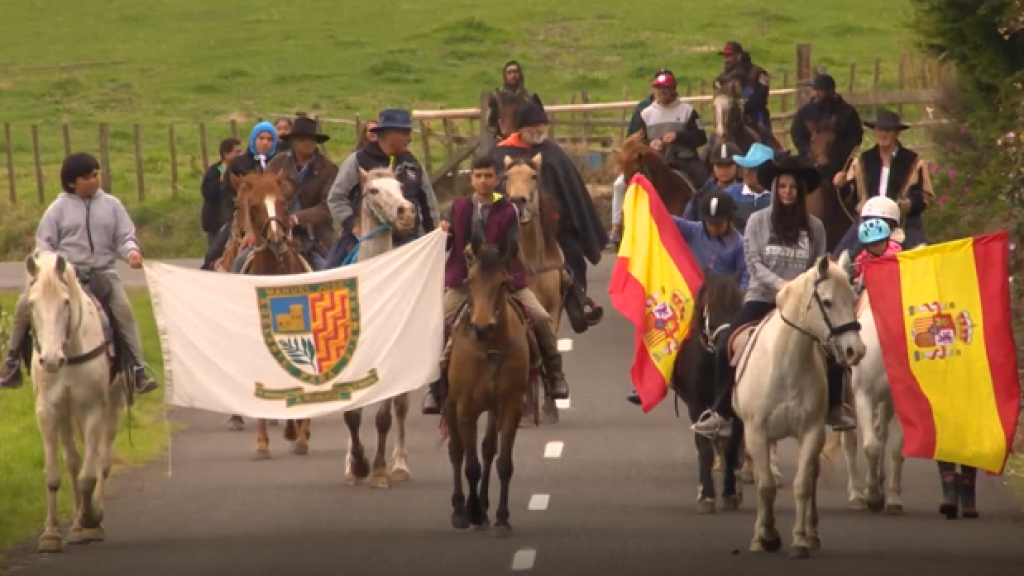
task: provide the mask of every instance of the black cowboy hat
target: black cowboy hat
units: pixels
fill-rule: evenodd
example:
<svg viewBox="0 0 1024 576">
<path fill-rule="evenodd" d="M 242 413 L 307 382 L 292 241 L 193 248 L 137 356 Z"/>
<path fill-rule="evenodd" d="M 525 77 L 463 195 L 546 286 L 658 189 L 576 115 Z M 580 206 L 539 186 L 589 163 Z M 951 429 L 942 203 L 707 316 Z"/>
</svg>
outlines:
<svg viewBox="0 0 1024 576">
<path fill-rule="evenodd" d="M 314 119 L 306 117 L 297 117 L 294 122 L 290 133 L 281 136 L 280 139 L 286 141 L 296 138 L 301 138 L 305 137 L 314 139 L 319 143 L 323 143 L 331 139 L 327 135 L 319 133 L 317 123 Z"/>
<path fill-rule="evenodd" d="M 401 109 L 385 109 L 380 112 L 378 118 L 378 125 L 370 130 L 373 133 L 379 133 L 383 131 L 391 129 L 404 130 L 413 130 L 412 116 L 407 110 Z"/>
<path fill-rule="evenodd" d="M 879 108 L 876 113 L 875 121 L 864 121 L 863 125 L 872 129 L 901 131 L 911 128 L 902 122 L 900 116 L 896 113 L 885 109 Z"/>
<path fill-rule="evenodd" d="M 772 190 L 772 185 L 779 176 L 787 174 L 791 175 L 799 181 L 803 181 L 802 194 L 807 194 L 817 189 L 821 183 L 821 176 L 817 168 L 808 161 L 798 156 L 776 156 L 775 160 L 764 163 L 757 171 L 758 182 L 767 190 Z"/>
</svg>

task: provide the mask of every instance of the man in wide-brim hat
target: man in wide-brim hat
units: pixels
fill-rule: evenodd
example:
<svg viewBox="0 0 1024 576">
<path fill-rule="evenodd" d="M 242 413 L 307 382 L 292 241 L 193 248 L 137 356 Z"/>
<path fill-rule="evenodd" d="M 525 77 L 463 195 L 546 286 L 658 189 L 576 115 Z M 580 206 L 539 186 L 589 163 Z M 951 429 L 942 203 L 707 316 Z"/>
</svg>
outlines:
<svg viewBox="0 0 1024 576">
<path fill-rule="evenodd" d="M 289 201 L 289 211 L 295 235 L 302 243 L 303 253 L 314 270 L 325 270 L 328 251 L 334 239 L 333 219 L 327 204 L 327 197 L 339 169 L 319 151 L 319 145 L 329 140 L 329 136 L 319 132 L 317 121 L 307 117 L 298 117 L 294 121 L 290 132 L 280 138 L 290 143 L 288 151 L 275 157 L 268 165 L 268 172 L 282 171 L 291 185 L 292 195 Z"/>
<path fill-rule="evenodd" d="M 897 113 L 879 108 L 873 120 L 863 122 L 864 126 L 873 130 L 876 145 L 860 154 L 851 164 L 848 170 L 839 172 L 832 181 L 837 187 L 854 186 L 858 200 L 857 213 L 868 199 L 875 196 L 887 196 L 898 203 L 903 220 L 901 224 L 905 234 L 904 249 L 910 249 L 926 243 L 926 239 L 921 216 L 935 198 L 927 162 L 912 150 L 903 146 L 898 135 L 911 127 L 903 122 Z M 834 251 L 836 255 L 855 246 L 857 241 L 857 226 L 855 222 Z"/>
</svg>

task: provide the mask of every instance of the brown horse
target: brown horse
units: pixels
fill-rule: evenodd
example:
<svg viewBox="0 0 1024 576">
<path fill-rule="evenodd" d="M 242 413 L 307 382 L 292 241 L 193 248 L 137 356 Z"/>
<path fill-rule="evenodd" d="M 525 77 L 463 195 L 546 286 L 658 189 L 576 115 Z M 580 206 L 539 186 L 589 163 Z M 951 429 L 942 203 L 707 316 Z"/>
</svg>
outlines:
<svg viewBox="0 0 1024 576">
<path fill-rule="evenodd" d="M 483 244 L 478 235 L 471 242 L 469 277 L 469 320 L 460 322 L 453 329 L 452 350 L 447 374 L 449 387 L 443 413 L 449 430 L 448 447 L 453 472 L 452 527 L 462 530 L 472 525 L 485 530 L 488 524 L 489 482 L 492 464 L 497 453 L 497 471 L 501 486 L 495 526 L 495 536 L 509 536 L 512 532 L 508 508 L 509 486 L 513 471 L 513 450 L 521 416 L 522 400 L 530 381 L 530 344 L 527 326 L 513 304 L 507 262 L 509 254 Z M 477 451 L 477 425 L 479 416 L 487 411 L 486 431 L 481 446 L 483 468 Z M 465 496 L 460 475 L 464 464 L 470 497 Z"/>
<path fill-rule="evenodd" d="M 394 231 L 407 237 L 416 231 L 416 209 L 403 195 L 401 185 L 391 169 L 377 169 L 366 171 L 360 169 L 361 187 L 364 193 L 359 211 L 359 219 L 354 230 L 358 238 L 356 262 L 362 262 L 394 249 Z M 409 481 L 411 477 L 407 461 L 406 438 L 406 420 L 409 408 L 409 394 L 403 393 L 381 402 L 375 417 L 378 435 L 377 450 L 373 461 L 371 486 L 375 488 L 389 488 L 392 481 Z M 355 485 L 372 473 L 359 433 L 362 419 L 362 408 L 344 412 L 344 418 L 350 434 L 349 448 L 346 457 L 344 482 L 349 485 Z M 386 467 L 386 442 L 392 426 L 392 406 L 397 424 L 397 444 L 393 453 L 394 465 L 390 473 Z"/>
<path fill-rule="evenodd" d="M 832 183 L 833 172 L 828 169 L 833 153 L 833 148 L 836 136 L 834 117 L 829 117 L 828 121 L 817 123 L 805 121 L 805 126 L 810 134 L 809 155 L 821 174 L 821 184 L 816 193 L 810 193 L 807 198 L 807 206 L 809 213 L 819 218 L 825 227 L 827 240 L 827 248 L 829 252 L 833 250 L 853 223 L 858 220 L 855 207 L 844 201 L 836 188 Z"/>
<path fill-rule="evenodd" d="M 754 143 L 763 143 L 761 137 L 755 129 L 745 123 L 743 111 L 744 103 L 740 83 L 734 79 L 724 83 L 719 89 L 713 98 L 712 102 L 715 114 L 715 129 L 703 151 L 702 159 L 711 171 L 710 152 L 717 146 L 726 142 L 735 143 L 740 149 L 742 154 L 746 154 Z"/>
<path fill-rule="evenodd" d="M 648 146 L 645 130 L 641 129 L 626 139 L 621 148 L 614 156 L 627 184 L 636 173 L 642 174 L 652 183 L 670 214 L 681 216 L 687 204 L 693 197 L 699 185 L 691 182 L 679 172 L 671 168 L 659 153 Z"/>
<path fill-rule="evenodd" d="M 302 274 L 312 270 L 300 253 L 300 245 L 292 235 L 292 227 L 285 198 L 287 185 L 282 172 L 272 173 L 255 173 L 244 176 L 231 175 L 232 183 L 239 191 L 239 215 L 246 214 L 258 241 L 242 268 L 241 273 L 251 275 L 281 275 Z M 311 419 L 288 420 L 283 437 L 292 442 L 292 452 L 301 455 L 308 454 L 308 442 L 311 436 Z M 264 459 L 270 458 L 269 437 L 266 419 L 258 419 L 256 458 Z"/>
<path fill-rule="evenodd" d="M 555 334 L 558 333 L 563 307 L 563 298 L 571 280 L 565 271 L 564 256 L 556 238 L 558 227 L 558 203 L 550 194 L 539 189 L 542 157 L 539 153 L 531 159 L 516 159 L 506 156 L 504 160 L 506 193 L 519 211 L 519 254 L 528 276 L 528 286 L 551 317 Z M 524 423 L 537 418 L 541 387 L 539 382 L 534 381 L 525 399 Z M 558 409 L 553 399 L 545 393 L 540 411 L 547 423 L 556 423 L 559 418 Z"/>
</svg>

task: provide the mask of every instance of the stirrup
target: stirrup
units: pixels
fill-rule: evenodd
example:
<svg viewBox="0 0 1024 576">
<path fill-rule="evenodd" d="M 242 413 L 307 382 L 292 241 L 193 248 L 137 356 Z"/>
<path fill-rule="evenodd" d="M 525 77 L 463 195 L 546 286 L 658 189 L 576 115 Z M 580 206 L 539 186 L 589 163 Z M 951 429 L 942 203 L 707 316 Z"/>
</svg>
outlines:
<svg viewBox="0 0 1024 576">
<path fill-rule="evenodd" d="M 725 423 L 725 419 L 719 414 L 718 416 L 719 422 L 714 431 L 712 432 L 703 432 L 697 429 L 700 425 L 710 419 L 716 412 L 710 409 L 706 409 L 701 415 L 695 423 L 690 427 L 693 432 L 700 434 L 713 440 L 717 437 Z"/>
</svg>

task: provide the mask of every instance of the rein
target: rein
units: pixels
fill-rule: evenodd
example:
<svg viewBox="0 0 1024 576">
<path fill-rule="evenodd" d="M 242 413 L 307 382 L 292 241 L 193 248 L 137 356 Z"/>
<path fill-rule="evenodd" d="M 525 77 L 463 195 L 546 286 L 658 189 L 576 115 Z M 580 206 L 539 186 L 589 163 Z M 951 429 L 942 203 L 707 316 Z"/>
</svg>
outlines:
<svg viewBox="0 0 1024 576">
<path fill-rule="evenodd" d="M 98 346 L 83 354 L 65 359 L 66 365 L 78 365 L 92 360 L 103 354 L 109 345 L 109 341 L 104 337 L 102 342 Z M 73 327 L 69 322 L 62 347 L 66 346 L 73 334 L 77 333 L 81 326 L 84 314 L 84 305 L 81 298 L 78 303 L 78 310 L 77 321 Z M 41 354 L 41 349 L 36 331 L 32 329 L 31 333 L 33 346 L 37 354 Z M 85 297 L 90 297 L 82 288 L 80 293 Z"/>
<path fill-rule="evenodd" d="M 361 245 L 364 241 L 372 239 L 384 232 L 392 230 L 386 219 L 372 203 L 366 203 L 364 200 L 364 205 L 368 207 L 372 213 L 374 217 L 380 224 L 379 226 L 367 234 L 357 237 L 355 245 L 346 256 L 340 266 L 345 266 L 350 265 L 358 261 Z M 418 238 L 416 234 L 412 239 Z"/>
<path fill-rule="evenodd" d="M 827 356 L 830 349 L 835 353 L 834 338 L 845 333 L 853 331 L 859 331 L 862 325 L 856 320 L 837 326 L 833 325 L 828 315 L 817 291 L 817 286 L 826 280 L 820 278 L 815 280 L 813 296 L 813 301 L 817 304 L 823 320 L 829 332 L 825 341 L 801 327 L 797 325 L 785 317 L 781 310 L 778 311 L 780 319 L 788 326 L 805 335 L 817 344 Z"/>
</svg>

